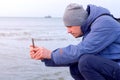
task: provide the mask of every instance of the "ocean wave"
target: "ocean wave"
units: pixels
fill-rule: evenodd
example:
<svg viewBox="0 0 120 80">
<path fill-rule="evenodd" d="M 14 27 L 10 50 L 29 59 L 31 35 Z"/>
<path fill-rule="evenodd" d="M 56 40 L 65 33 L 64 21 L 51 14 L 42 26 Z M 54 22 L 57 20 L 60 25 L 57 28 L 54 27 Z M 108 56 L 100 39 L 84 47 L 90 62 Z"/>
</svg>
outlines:
<svg viewBox="0 0 120 80">
<path fill-rule="evenodd" d="M 35 38 L 36 41 L 66 41 L 71 39 L 63 38 L 36 38 L 38 39 Z M 25 37 L 27 38 L 16 38 L 16 40 L 30 40 L 32 38 L 28 37 L 30 38 Z"/>
<path fill-rule="evenodd" d="M 41 41 L 52 41 L 56 40 L 59 41 L 57 40 L 64 41 L 69 40 L 66 38 L 38 38 L 40 39 L 36 39 L 34 40 Z"/>
<path fill-rule="evenodd" d="M 22 36 L 29 36 L 32 35 L 28 32 L 18 32 L 20 33 L 16 32 L 0 32 L 0 37 L 9 37 Z"/>
</svg>

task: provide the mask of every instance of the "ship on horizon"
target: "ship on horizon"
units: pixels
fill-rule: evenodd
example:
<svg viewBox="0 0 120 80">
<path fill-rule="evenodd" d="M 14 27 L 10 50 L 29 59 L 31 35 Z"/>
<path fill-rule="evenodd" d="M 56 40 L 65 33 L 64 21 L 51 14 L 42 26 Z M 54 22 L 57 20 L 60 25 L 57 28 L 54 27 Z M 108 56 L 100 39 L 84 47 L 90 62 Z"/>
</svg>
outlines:
<svg viewBox="0 0 120 80">
<path fill-rule="evenodd" d="M 43 17 L 45 18 L 52 18 L 52 16 L 48 15 L 48 16 Z"/>
</svg>

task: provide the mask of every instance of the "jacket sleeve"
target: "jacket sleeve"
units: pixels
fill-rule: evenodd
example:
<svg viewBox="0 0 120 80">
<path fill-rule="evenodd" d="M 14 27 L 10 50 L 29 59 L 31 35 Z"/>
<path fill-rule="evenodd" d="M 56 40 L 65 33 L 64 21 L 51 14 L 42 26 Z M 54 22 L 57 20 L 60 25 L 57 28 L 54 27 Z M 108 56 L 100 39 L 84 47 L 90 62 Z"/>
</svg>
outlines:
<svg viewBox="0 0 120 80">
<path fill-rule="evenodd" d="M 69 64 L 57 64 L 51 59 L 43 59 L 45 60 L 40 60 L 45 63 L 46 66 L 53 67 L 67 67 L 71 65 Z"/>
<path fill-rule="evenodd" d="M 115 26 L 117 25 L 113 25 L 115 24 L 112 22 L 114 24 L 111 24 L 110 25 L 111 21 L 109 23 L 108 19 L 106 23 L 105 19 L 104 22 L 102 19 L 101 22 L 93 24 L 91 27 L 92 27 L 90 32 L 89 33 L 84 39 L 84 40 L 77 45 L 70 45 L 64 48 L 59 48 L 52 52 L 52 57 L 53 61 L 57 64 L 68 64 L 78 62 L 79 59 L 82 54 L 97 54 L 101 51 L 106 48 L 113 42 L 117 39 L 117 34 L 118 36 L 117 31 Z"/>
</svg>

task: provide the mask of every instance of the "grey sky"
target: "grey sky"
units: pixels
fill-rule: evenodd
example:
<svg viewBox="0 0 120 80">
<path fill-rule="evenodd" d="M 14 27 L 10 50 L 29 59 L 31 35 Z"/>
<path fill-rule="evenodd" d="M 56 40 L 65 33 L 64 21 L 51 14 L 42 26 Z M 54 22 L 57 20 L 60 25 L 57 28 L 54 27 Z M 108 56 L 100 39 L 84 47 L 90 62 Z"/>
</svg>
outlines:
<svg viewBox="0 0 120 80">
<path fill-rule="evenodd" d="M 11 17 L 17 17 L 15 16 L 20 17 L 42 17 L 48 15 L 50 15 L 56 17 L 62 17 L 62 16 L 64 12 L 65 7 L 70 3 L 77 3 L 82 4 L 85 9 L 88 3 L 89 4 L 93 4 L 97 5 L 102 6 L 109 9 L 115 16 L 120 17 L 120 0 L 0 0 L 0 17 L 6 17 L 10 16 Z"/>
</svg>

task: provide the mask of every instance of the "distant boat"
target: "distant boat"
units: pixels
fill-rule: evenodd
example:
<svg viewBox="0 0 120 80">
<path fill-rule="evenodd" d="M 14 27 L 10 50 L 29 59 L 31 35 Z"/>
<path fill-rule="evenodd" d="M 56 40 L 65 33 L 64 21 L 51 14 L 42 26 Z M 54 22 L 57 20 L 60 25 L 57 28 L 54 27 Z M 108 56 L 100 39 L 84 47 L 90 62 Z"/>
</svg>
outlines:
<svg viewBox="0 0 120 80">
<path fill-rule="evenodd" d="M 43 17 L 45 18 L 52 18 L 52 16 L 48 15 L 48 16 Z"/>
</svg>

